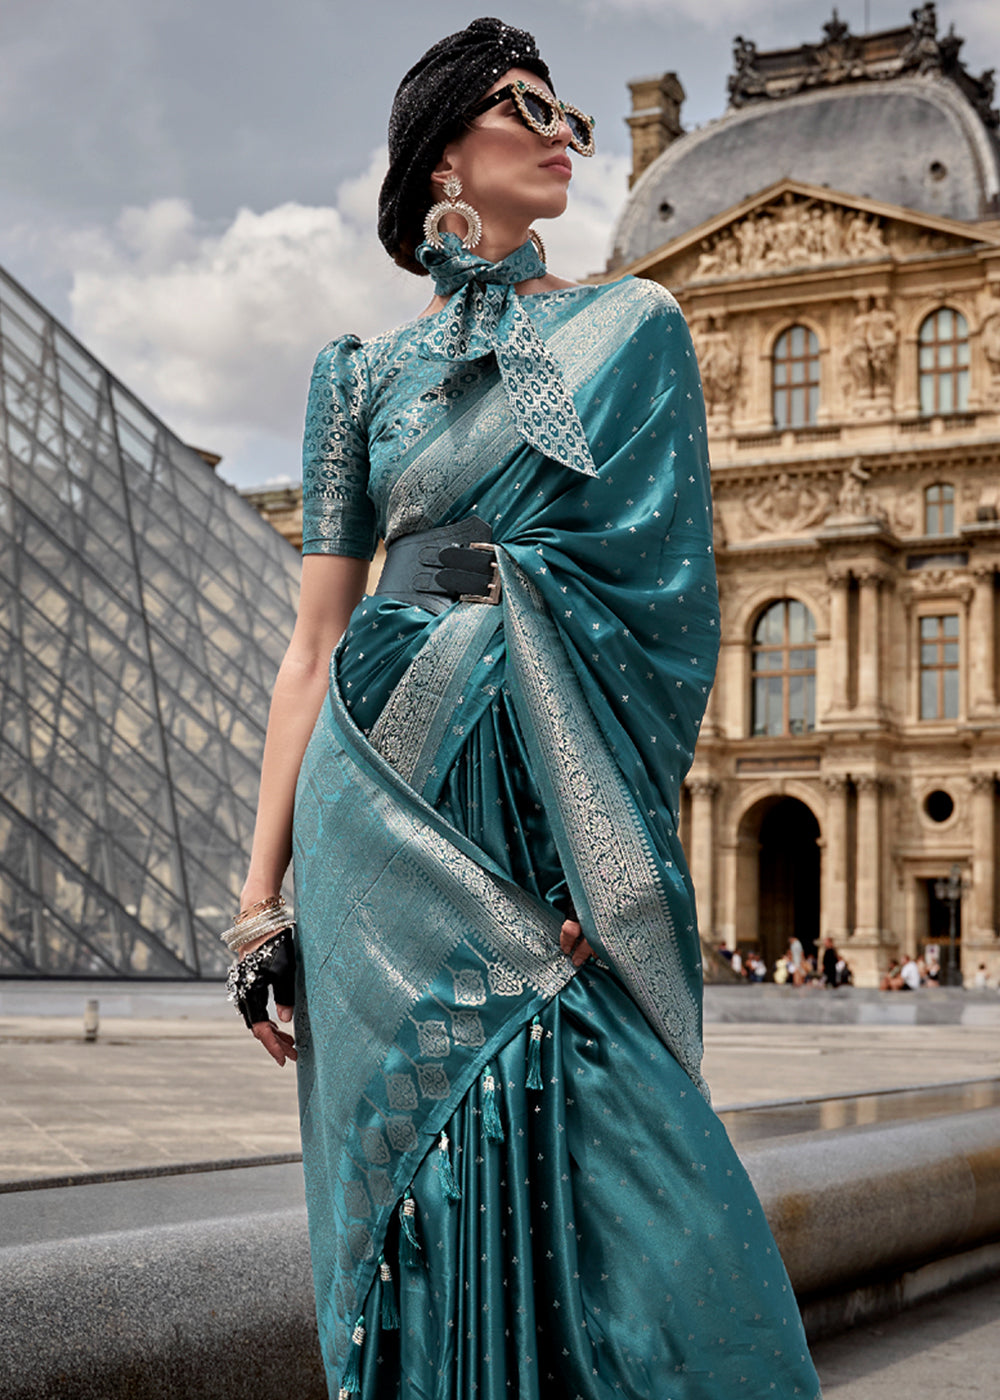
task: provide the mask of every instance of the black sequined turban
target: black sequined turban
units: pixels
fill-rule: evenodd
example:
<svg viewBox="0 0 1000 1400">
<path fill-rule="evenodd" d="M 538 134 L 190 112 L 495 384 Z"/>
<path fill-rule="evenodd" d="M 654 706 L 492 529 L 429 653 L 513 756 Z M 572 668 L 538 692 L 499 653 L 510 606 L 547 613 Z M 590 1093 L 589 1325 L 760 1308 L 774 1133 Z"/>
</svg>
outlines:
<svg viewBox="0 0 1000 1400">
<path fill-rule="evenodd" d="M 398 264 L 418 274 L 426 273 L 412 255 L 422 239 L 422 224 L 430 202 L 430 178 L 445 146 L 461 132 L 465 114 L 505 71 L 515 67 L 529 69 L 551 86 L 549 70 L 539 56 L 533 36 L 493 18 L 481 18 L 433 45 L 402 79 L 393 104 L 388 130 L 389 168 L 380 192 L 378 230 L 381 242 Z"/>
</svg>

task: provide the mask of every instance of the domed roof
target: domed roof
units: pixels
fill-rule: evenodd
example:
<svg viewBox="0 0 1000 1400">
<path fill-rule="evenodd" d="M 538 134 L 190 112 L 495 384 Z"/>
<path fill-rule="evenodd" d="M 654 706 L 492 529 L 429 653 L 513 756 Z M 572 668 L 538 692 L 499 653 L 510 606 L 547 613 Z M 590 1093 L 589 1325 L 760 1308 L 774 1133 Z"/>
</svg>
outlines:
<svg viewBox="0 0 1000 1400">
<path fill-rule="evenodd" d="M 644 256 L 756 192 L 786 177 L 903 206 L 911 210 L 966 221 L 979 219 L 995 208 L 1000 191 L 1000 146 L 963 93 L 949 81 L 931 76 L 895 78 L 826 88 L 728 110 L 723 117 L 674 141 L 646 170 L 632 190 L 616 226 L 611 264 L 618 267 Z"/>
</svg>

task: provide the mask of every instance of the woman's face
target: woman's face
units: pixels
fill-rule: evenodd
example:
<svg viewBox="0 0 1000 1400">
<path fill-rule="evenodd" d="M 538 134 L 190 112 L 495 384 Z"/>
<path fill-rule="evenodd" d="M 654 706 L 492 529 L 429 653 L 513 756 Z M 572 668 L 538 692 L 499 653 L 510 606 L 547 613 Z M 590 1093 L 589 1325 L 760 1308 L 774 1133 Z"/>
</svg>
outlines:
<svg viewBox="0 0 1000 1400">
<path fill-rule="evenodd" d="M 433 178 L 436 198 L 441 198 L 441 184 L 446 174 L 457 173 L 463 185 L 461 197 L 477 209 L 486 227 L 557 217 L 565 210 L 572 167 L 567 149 L 571 133 L 564 121 L 553 136 L 542 136 L 525 126 L 509 98 L 472 120 L 470 128 L 446 147 Z M 534 72 L 514 67 L 498 78 L 484 97 L 519 79 L 549 92 L 549 88 Z"/>
</svg>

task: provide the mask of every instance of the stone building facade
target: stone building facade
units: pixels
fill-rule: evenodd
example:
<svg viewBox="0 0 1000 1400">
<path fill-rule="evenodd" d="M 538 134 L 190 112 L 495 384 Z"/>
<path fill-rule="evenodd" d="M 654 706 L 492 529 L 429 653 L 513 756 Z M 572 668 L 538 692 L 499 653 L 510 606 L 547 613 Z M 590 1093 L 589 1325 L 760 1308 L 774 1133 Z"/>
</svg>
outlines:
<svg viewBox="0 0 1000 1400">
<path fill-rule="evenodd" d="M 637 177 L 618 225 L 611 274 L 630 271 L 668 285 L 685 309 L 698 348 L 711 440 L 723 635 L 719 675 L 683 800 L 682 822 L 705 938 L 760 950 L 771 964 L 794 932 L 808 947 L 830 934 L 844 951 L 859 984 L 875 984 L 891 958 L 935 944 L 969 976 L 980 963 L 1000 975 L 997 784 L 1000 767 L 1000 658 L 997 593 L 1000 547 L 1000 159 L 990 73 L 974 79 L 960 62 L 955 34 L 938 37 L 934 5 L 925 5 L 901 29 L 854 37 L 834 15 L 820 43 L 768 54 L 739 38 L 727 114 L 697 132 L 668 139 L 650 160 L 649 92 L 674 92 L 668 82 L 637 84 Z"/>
</svg>

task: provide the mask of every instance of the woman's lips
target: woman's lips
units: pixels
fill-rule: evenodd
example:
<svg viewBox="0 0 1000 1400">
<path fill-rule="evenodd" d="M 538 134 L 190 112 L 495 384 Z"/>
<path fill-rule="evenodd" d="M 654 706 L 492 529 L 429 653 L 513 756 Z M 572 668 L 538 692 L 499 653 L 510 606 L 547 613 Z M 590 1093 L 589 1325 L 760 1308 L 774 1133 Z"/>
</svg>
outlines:
<svg viewBox="0 0 1000 1400">
<path fill-rule="evenodd" d="M 564 175 L 567 177 L 572 177 L 572 165 L 570 161 L 563 157 L 557 157 L 541 164 L 541 168 L 551 170 Z"/>
</svg>

